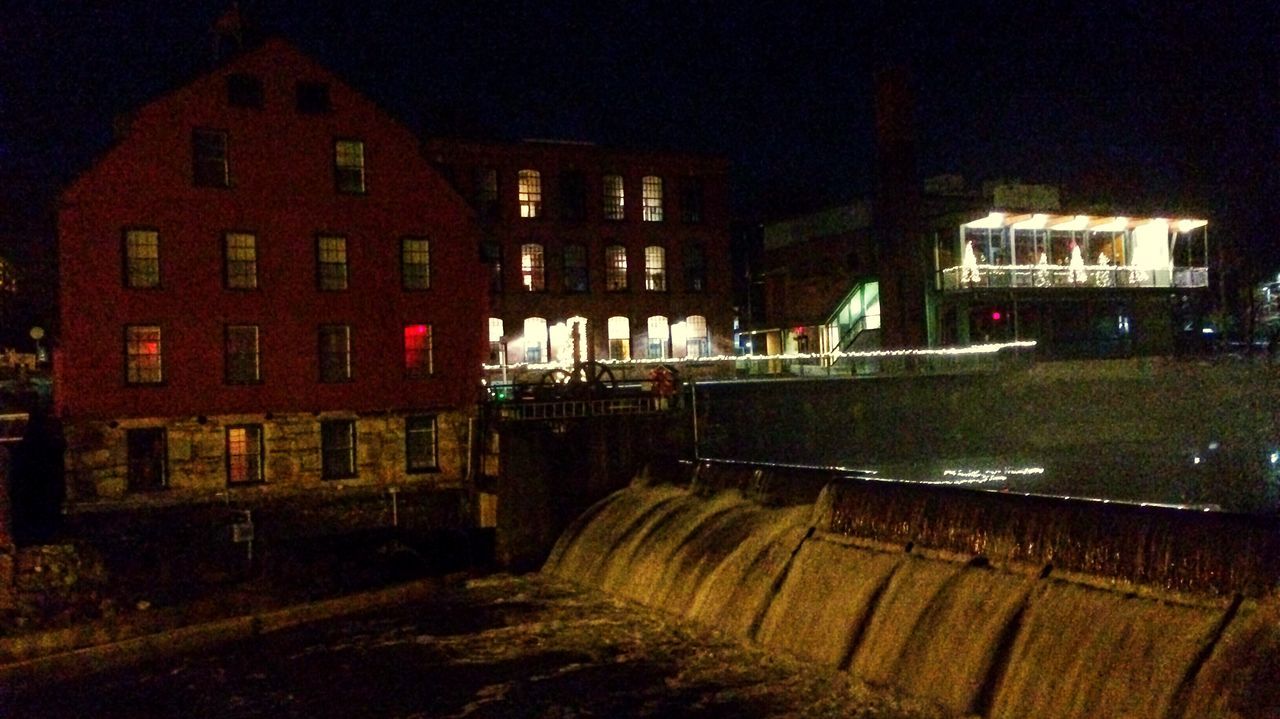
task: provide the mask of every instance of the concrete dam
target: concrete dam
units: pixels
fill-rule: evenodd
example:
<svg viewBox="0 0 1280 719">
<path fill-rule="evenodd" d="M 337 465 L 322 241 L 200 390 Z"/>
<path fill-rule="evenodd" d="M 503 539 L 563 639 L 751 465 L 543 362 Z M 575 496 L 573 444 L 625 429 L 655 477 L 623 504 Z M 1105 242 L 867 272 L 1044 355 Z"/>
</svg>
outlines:
<svg viewBox="0 0 1280 719">
<path fill-rule="evenodd" d="M 653 607 L 763 647 L 850 673 L 856 680 L 935 703 L 953 714 L 998 718 L 1051 717 L 1259 718 L 1280 716 L 1280 605 L 1273 591 L 1280 577 L 1280 525 L 1273 517 L 983 492 L 849 478 L 836 471 L 702 461 L 671 467 L 663 478 L 643 477 L 591 507 L 564 532 L 542 571 Z"/>
</svg>

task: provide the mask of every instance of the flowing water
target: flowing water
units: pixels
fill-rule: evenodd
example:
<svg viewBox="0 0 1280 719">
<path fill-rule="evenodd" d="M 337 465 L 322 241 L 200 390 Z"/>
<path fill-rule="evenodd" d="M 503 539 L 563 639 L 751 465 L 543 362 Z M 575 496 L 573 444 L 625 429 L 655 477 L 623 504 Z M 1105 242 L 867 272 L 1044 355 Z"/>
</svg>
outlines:
<svg viewBox="0 0 1280 719">
<path fill-rule="evenodd" d="M 834 531 L 848 516 L 850 496 L 830 485 L 816 504 L 779 509 L 757 505 L 735 490 L 712 493 L 636 485 L 605 501 L 563 536 L 543 571 L 624 596 L 808 661 L 847 670 L 854 678 L 936 703 L 954 713 L 994 717 L 1280 717 L 1280 606 L 1269 592 L 1255 598 L 1174 593 L 1102 576 L 1068 575 L 1040 565 L 989 563 L 985 557 L 929 550 L 927 542 L 902 542 L 903 527 L 884 521 L 885 538 Z M 963 514 L 928 523 L 927 539 L 947 535 L 946 522 L 970 522 L 974 515 Z M 745 468 L 743 478 L 718 477 L 718 483 L 745 486 L 761 476 Z M 1025 523 L 1065 521 L 1034 512 Z M 869 505 L 858 510 L 864 516 L 880 511 Z M 858 501 L 874 504 L 874 495 L 857 495 Z"/>
</svg>

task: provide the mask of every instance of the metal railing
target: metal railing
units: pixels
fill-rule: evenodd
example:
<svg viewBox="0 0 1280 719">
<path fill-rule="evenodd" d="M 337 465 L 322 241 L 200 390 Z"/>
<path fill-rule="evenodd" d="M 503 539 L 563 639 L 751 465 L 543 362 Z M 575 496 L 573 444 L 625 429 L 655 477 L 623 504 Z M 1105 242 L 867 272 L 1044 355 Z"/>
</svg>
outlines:
<svg viewBox="0 0 1280 719">
<path fill-rule="evenodd" d="M 1185 267 L 1161 269 L 1148 269 L 1126 266 L 1088 265 L 1075 267 L 1052 265 L 991 265 L 981 264 L 974 266 L 957 266 L 941 270 L 943 291 L 964 291 L 993 288 L 999 289 L 1010 288 L 1042 289 L 1059 288 L 1200 288 L 1208 286 L 1208 267 Z"/>
<path fill-rule="evenodd" d="M 568 419 L 609 415 L 632 414 L 651 414 L 668 411 L 669 399 L 651 396 L 626 396 L 622 397 L 577 400 L 573 399 L 544 401 L 516 401 L 490 404 L 497 418 L 506 421 Z"/>
</svg>

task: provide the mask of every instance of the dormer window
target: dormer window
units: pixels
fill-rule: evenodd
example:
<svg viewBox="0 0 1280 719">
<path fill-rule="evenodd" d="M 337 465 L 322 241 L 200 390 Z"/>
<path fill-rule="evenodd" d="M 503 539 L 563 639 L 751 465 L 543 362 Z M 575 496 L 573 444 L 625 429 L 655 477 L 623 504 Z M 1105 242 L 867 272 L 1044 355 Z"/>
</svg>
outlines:
<svg viewBox="0 0 1280 719">
<path fill-rule="evenodd" d="M 322 114 L 331 111 L 329 84 L 318 82 L 299 82 L 296 87 L 296 109 L 301 114 Z"/>
<path fill-rule="evenodd" d="M 260 78 L 246 74 L 232 74 L 227 77 L 227 100 L 229 105 L 233 107 L 259 109 L 263 108 L 263 86 Z"/>
</svg>

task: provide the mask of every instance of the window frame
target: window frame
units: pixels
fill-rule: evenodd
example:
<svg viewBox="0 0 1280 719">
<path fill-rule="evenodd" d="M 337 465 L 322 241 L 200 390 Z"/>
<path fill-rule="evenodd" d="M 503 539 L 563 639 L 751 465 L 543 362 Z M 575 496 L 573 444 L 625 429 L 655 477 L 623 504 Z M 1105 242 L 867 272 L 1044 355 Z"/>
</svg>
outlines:
<svg viewBox="0 0 1280 719">
<path fill-rule="evenodd" d="M 326 292 L 342 292 L 350 289 L 350 272 L 348 246 L 348 239 L 346 235 L 336 234 L 316 234 L 316 253 L 315 257 L 316 265 L 316 286 L 319 291 Z M 325 259 L 325 240 L 341 240 L 341 262 Z M 341 266 L 342 270 L 342 277 L 341 286 L 328 286 L 328 282 L 333 282 L 336 276 L 326 277 L 325 267 Z"/>
<path fill-rule="evenodd" d="M 589 247 L 584 243 L 567 243 L 562 247 L 561 256 L 562 289 L 565 293 L 576 294 L 583 294 L 590 293 L 590 280 Z M 571 250 L 580 251 L 580 259 L 574 263 L 570 263 Z"/>
<path fill-rule="evenodd" d="M 262 423 L 245 423 L 226 425 L 224 433 L 224 467 L 226 486 L 233 487 L 265 484 L 265 439 Z M 232 471 L 237 455 L 233 450 L 232 434 L 235 430 L 245 432 L 245 451 L 243 455 L 247 460 L 252 476 L 247 479 L 234 480 Z"/>
<path fill-rule="evenodd" d="M 707 291 L 708 276 L 707 271 L 707 256 L 705 244 L 698 242 L 693 242 L 685 245 L 683 254 L 685 282 L 684 287 L 685 291 L 691 293 L 701 293 Z"/>
<path fill-rule="evenodd" d="M 702 224 L 705 220 L 705 184 L 701 177 L 687 177 L 682 180 L 681 187 L 681 213 L 683 224 Z"/>
<path fill-rule="evenodd" d="M 647 175 L 642 177 L 641 198 L 642 220 L 646 222 L 662 222 L 664 218 L 664 198 L 663 179 L 659 176 Z"/>
<path fill-rule="evenodd" d="M 137 427 L 125 430 L 126 458 L 126 491 L 130 493 L 156 492 L 169 489 L 169 477 L 167 431 L 166 427 Z M 144 435 L 159 438 L 158 443 L 153 441 L 153 445 L 158 444 L 160 449 L 159 457 L 152 457 L 159 469 L 159 482 L 145 486 L 134 479 L 139 477 L 137 469 L 145 458 L 135 454 L 135 449 L 142 447 L 142 439 Z"/>
<path fill-rule="evenodd" d="M 517 201 L 520 219 L 537 219 L 543 217 L 543 196 L 541 178 L 541 171 L 529 168 L 517 171 Z"/>
<path fill-rule="evenodd" d="M 257 240 L 257 234 L 251 231 L 243 230 L 225 230 L 223 234 L 223 283 L 224 289 L 241 291 L 250 291 L 259 289 Z M 231 242 L 233 237 L 249 237 L 252 260 L 233 259 Z M 233 282 L 233 277 L 251 277 L 253 284 L 243 285 Z M 251 268 L 251 273 L 233 272 L 233 268 Z M 241 246 L 236 250 L 244 250 Z"/>
<path fill-rule="evenodd" d="M 625 180 L 623 175 L 616 173 L 607 173 L 602 176 L 602 219 L 609 221 L 622 221 L 626 219 L 625 212 Z M 616 188 L 612 184 L 616 178 Z M 611 191 L 616 189 L 616 194 Z"/>
<path fill-rule="evenodd" d="M 192 154 L 192 178 L 193 186 L 198 187 L 226 189 L 231 187 L 229 155 L 229 134 L 227 130 L 201 127 L 192 128 L 191 142 Z M 208 154 L 204 151 L 214 147 L 220 144 L 220 153 Z M 221 173 L 214 172 L 213 167 L 221 166 Z M 219 140 L 212 144 L 201 140 Z"/>
<path fill-rule="evenodd" d="M 403 236 L 400 241 L 400 255 L 401 289 L 407 291 L 425 291 L 431 289 L 431 242 L 429 238 L 424 236 Z M 419 250 L 411 250 L 410 245 L 421 242 L 423 247 Z M 409 273 L 410 267 L 422 267 L 420 272 Z M 415 258 L 421 256 L 421 261 L 409 262 L 411 255 Z M 417 279 L 420 273 L 421 279 Z M 410 281 L 413 276 L 414 281 Z"/>
<path fill-rule="evenodd" d="M 405 473 L 410 474 L 420 474 L 437 473 L 441 471 L 439 460 L 439 440 L 438 415 L 432 414 L 416 414 L 404 416 L 405 429 Z M 415 436 L 420 436 L 429 432 L 430 442 L 430 464 L 415 464 Z M 416 425 L 427 425 L 427 430 L 421 427 Z"/>
<path fill-rule="evenodd" d="M 125 324 L 124 329 L 125 381 L 126 386 L 152 386 L 163 385 L 167 382 L 164 370 L 163 350 L 164 334 L 162 326 L 158 324 Z M 153 330 L 155 331 L 156 352 L 154 353 L 156 378 L 152 380 L 148 379 L 134 379 L 135 375 L 141 376 L 144 368 L 134 359 L 138 357 L 150 357 L 150 354 L 132 351 L 131 345 L 138 345 L 147 340 L 141 337 L 135 339 L 131 336 L 134 331 Z"/>
<path fill-rule="evenodd" d="M 225 324 L 224 329 L 224 384 L 231 385 L 254 385 L 262 383 L 261 360 L 261 330 L 259 325 L 253 324 Z M 239 357 L 249 354 L 233 352 L 240 346 L 232 342 L 234 331 L 252 329 L 252 363 L 253 367 L 252 378 L 241 377 L 236 370 L 240 367 Z"/>
<path fill-rule="evenodd" d="M 477 215 L 483 220 L 496 220 L 500 214 L 500 190 L 501 184 L 499 174 L 496 168 L 484 166 L 479 166 L 474 169 L 474 193 Z"/>
<path fill-rule="evenodd" d="M 559 174 L 559 196 L 558 201 L 559 215 L 558 219 L 567 222 L 584 222 L 587 218 L 587 200 L 588 196 L 586 174 L 578 170 L 565 170 Z"/>
<path fill-rule="evenodd" d="M 340 384 L 352 382 L 354 374 L 353 370 L 352 331 L 351 325 L 339 323 L 321 324 L 317 331 L 317 340 L 318 382 L 322 384 Z M 340 329 L 345 340 L 344 347 L 335 352 L 330 352 L 326 337 Z M 326 368 L 335 367 L 339 358 L 341 362 L 342 372 L 337 374 L 330 374 Z"/>
<path fill-rule="evenodd" d="M 367 171 L 367 145 L 362 139 L 354 137 L 336 137 L 333 141 L 333 164 L 335 189 L 339 194 L 360 196 L 368 194 Z M 357 145 L 359 149 L 359 164 L 344 164 L 341 149 L 343 145 Z M 351 178 L 358 178 L 358 185 L 352 181 L 348 187 L 348 183 Z"/>
<path fill-rule="evenodd" d="M 543 244 L 536 242 L 522 243 L 520 248 L 521 266 L 521 286 L 524 291 L 534 293 L 545 292 L 547 288 L 546 279 L 546 249 Z"/>
<path fill-rule="evenodd" d="M 644 249 L 644 287 L 646 292 L 668 292 L 666 250 L 663 245 L 647 245 Z"/>
<path fill-rule="evenodd" d="M 320 421 L 321 480 L 328 481 L 358 478 L 358 437 L 355 419 L 329 419 Z M 338 446 L 333 446 L 334 430 L 342 430 L 346 441 Z M 341 453 L 346 458 L 341 466 L 336 466 L 330 460 Z"/>
<path fill-rule="evenodd" d="M 434 374 L 434 361 L 433 326 L 429 323 L 412 323 L 403 325 L 402 337 L 404 378 L 408 380 L 430 379 Z M 425 338 L 420 346 L 410 346 L 410 330 L 415 328 L 424 328 L 425 332 L 420 335 Z M 425 361 L 420 359 L 425 356 Z"/>
<path fill-rule="evenodd" d="M 628 254 L 626 246 L 621 244 L 611 244 L 604 247 L 605 272 L 605 292 L 625 292 L 629 290 L 629 281 Z M 618 263 L 613 255 L 616 250 L 621 250 L 619 256 L 622 262 Z"/>
<path fill-rule="evenodd" d="M 123 228 L 121 233 L 122 263 L 122 279 L 125 289 L 162 289 L 162 278 L 160 262 L 161 244 L 161 238 L 158 228 L 145 226 L 133 226 Z M 132 246 L 130 239 L 136 233 L 150 233 L 154 235 L 155 245 L 154 270 L 154 284 L 140 284 L 133 281 L 135 259 L 139 261 L 153 259 L 151 258 L 135 257 L 131 251 Z"/>
</svg>

